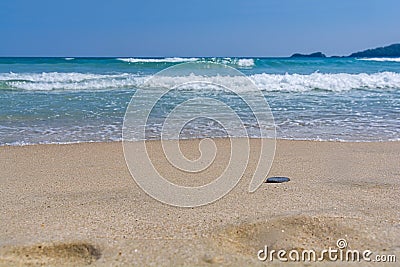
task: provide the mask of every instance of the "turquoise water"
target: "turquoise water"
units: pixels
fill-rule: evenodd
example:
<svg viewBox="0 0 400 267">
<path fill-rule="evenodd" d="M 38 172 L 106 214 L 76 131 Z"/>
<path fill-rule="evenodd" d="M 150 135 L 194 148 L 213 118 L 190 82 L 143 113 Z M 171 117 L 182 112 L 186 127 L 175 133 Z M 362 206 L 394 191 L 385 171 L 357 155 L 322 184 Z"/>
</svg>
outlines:
<svg viewBox="0 0 400 267">
<path fill-rule="evenodd" d="M 272 110 L 277 128 L 277 137 L 288 139 L 358 141 L 389 141 L 400 140 L 400 59 L 353 59 L 349 58 L 319 59 L 259 58 L 154 58 L 150 59 L 136 58 L 0 58 L 0 145 L 17 145 L 43 143 L 58 143 L 112 141 L 121 140 L 121 129 L 126 108 L 133 94 L 150 76 L 167 67 L 184 62 L 206 61 L 226 64 L 243 72 L 261 89 Z M 220 136 L 221 130 L 207 123 L 207 127 L 196 127 L 187 131 L 187 138 Z M 168 104 L 173 104 L 177 99 L 171 96 Z M 193 95 L 206 93 L 200 88 Z"/>
</svg>

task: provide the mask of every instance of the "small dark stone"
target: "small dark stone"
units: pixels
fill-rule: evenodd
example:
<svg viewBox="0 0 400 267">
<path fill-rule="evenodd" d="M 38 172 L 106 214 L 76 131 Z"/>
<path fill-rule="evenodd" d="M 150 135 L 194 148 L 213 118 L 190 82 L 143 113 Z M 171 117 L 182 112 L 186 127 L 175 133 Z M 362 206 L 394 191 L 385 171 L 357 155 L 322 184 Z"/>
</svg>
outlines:
<svg viewBox="0 0 400 267">
<path fill-rule="evenodd" d="M 266 182 L 267 183 L 281 183 L 290 181 L 291 180 L 287 177 L 271 177 L 267 179 Z"/>
</svg>

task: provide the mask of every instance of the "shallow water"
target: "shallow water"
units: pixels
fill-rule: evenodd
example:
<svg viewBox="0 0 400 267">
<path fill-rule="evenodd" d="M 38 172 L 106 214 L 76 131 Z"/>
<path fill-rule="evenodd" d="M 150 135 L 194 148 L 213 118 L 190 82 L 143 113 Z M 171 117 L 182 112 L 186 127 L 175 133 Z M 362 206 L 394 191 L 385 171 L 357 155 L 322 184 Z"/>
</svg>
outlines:
<svg viewBox="0 0 400 267">
<path fill-rule="evenodd" d="M 400 59 L 352 59 L 348 58 L 310 59 L 266 58 L 117 58 L 0 58 L 0 144 L 18 145 L 23 144 L 111 141 L 120 140 L 124 114 L 130 100 L 137 89 L 145 89 L 145 82 L 152 75 L 165 68 L 179 63 L 201 61 L 222 63 L 238 69 L 248 76 L 262 91 L 271 108 L 276 124 L 278 138 L 314 140 L 367 141 L 387 141 L 400 140 Z M 205 137 L 217 137 L 227 135 L 219 125 L 200 120 L 187 125 L 182 132 L 184 138 Z M 160 111 L 153 114 L 155 118 L 148 128 L 150 132 L 159 130 L 164 113 Z M 163 99 L 168 106 L 180 101 L 178 96 L 172 95 Z M 206 89 L 200 87 L 190 92 L 194 97 L 208 94 Z M 158 87 L 168 87 L 170 80 L 170 76 L 158 81 Z M 237 84 L 239 80 L 235 77 L 222 77 L 228 83 Z M 177 77 L 183 82 L 190 81 L 193 77 Z M 241 94 L 253 94 L 251 90 L 244 88 Z M 148 135 L 148 138 L 157 138 L 157 135 Z M 220 99 L 224 100 L 225 96 L 221 94 Z M 248 124 L 253 127 L 249 118 Z"/>
</svg>

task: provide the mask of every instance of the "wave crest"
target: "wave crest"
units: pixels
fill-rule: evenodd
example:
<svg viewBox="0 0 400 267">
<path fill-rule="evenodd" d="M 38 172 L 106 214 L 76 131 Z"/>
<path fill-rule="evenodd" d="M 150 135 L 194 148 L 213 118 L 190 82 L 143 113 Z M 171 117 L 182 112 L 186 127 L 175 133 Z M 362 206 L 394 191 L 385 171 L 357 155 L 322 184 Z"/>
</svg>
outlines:
<svg viewBox="0 0 400 267">
<path fill-rule="evenodd" d="M 254 59 L 250 58 L 228 58 L 230 57 L 222 58 L 199 58 L 191 57 L 193 58 L 172 57 L 167 58 L 117 58 L 117 60 L 122 61 L 128 63 L 143 63 L 141 64 L 148 63 L 180 63 L 200 61 L 225 64 L 234 65 L 240 68 L 249 68 L 255 65 Z"/>
<path fill-rule="evenodd" d="M 171 57 L 167 58 L 117 58 L 117 60 L 129 63 L 170 63 L 191 62 L 201 60 L 198 58 L 188 58 L 174 57 Z"/>
<path fill-rule="evenodd" d="M 370 61 L 387 62 L 400 62 L 400 58 L 360 58 L 356 60 L 366 61 Z"/>
<path fill-rule="evenodd" d="M 298 74 L 255 74 L 248 76 L 261 90 L 270 91 L 301 92 L 315 90 L 323 90 L 336 92 L 353 90 L 358 89 L 400 89 L 400 73 L 385 72 L 369 74 L 365 73 L 355 74 L 340 73 L 336 74 L 314 73 L 308 75 Z M 49 91 L 52 90 L 96 90 L 126 88 L 141 88 L 146 80 L 152 76 L 139 76 L 135 74 L 125 73 L 116 74 L 66 73 L 50 72 L 52 73 L 0 73 L 0 88 L 4 89 L 15 90 Z M 157 84 L 153 84 L 154 87 L 168 87 L 172 82 L 175 83 L 177 78 L 182 83 L 193 81 L 197 77 L 193 76 L 170 77 L 157 78 Z M 227 80 L 228 83 L 238 90 L 247 90 L 246 87 L 240 87 L 243 82 L 243 77 L 231 76 L 215 76 L 214 81 L 216 84 L 222 79 Z"/>
</svg>

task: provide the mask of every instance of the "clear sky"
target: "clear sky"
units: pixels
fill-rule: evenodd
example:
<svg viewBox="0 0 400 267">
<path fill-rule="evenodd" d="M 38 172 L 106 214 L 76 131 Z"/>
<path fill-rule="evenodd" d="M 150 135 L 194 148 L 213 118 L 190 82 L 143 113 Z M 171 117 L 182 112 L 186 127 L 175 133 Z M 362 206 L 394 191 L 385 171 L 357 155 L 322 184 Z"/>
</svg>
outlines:
<svg viewBox="0 0 400 267">
<path fill-rule="evenodd" d="M 400 42 L 400 0 L 228 0 L 95 0 L 0 0 L 0 56 L 151 56 L 155 57 L 174 56 L 288 56 L 295 52 L 310 52 L 321 51 L 329 55 L 345 55 L 358 50 Z"/>
</svg>

